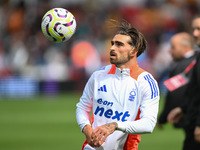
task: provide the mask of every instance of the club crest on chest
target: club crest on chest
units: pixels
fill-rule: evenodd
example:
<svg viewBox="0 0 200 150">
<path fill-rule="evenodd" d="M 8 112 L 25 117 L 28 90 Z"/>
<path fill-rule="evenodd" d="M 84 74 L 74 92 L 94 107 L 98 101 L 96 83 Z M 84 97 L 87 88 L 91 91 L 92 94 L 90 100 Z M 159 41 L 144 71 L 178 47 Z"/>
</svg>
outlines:
<svg viewBox="0 0 200 150">
<path fill-rule="evenodd" d="M 129 96 L 128 100 L 130 101 L 134 101 L 136 96 L 136 89 L 132 89 L 130 93 L 129 92 Z"/>
</svg>

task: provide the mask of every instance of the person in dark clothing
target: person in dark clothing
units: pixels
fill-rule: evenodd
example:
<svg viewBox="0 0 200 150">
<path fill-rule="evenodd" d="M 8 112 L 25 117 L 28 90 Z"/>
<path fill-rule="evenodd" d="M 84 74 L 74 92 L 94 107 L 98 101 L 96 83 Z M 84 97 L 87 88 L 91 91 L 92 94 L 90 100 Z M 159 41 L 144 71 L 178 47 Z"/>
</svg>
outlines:
<svg viewBox="0 0 200 150">
<path fill-rule="evenodd" d="M 172 123 L 176 123 L 177 122 L 184 116 L 186 116 L 186 120 L 184 129 L 186 135 L 183 147 L 183 150 L 199 150 L 200 148 L 200 55 L 199 53 L 196 59 L 196 63 L 193 69 L 189 84 L 185 96 L 187 99 L 186 103 L 182 103 L 177 107 L 171 110 L 167 118 L 168 122 Z M 196 43 L 200 48 L 200 17 L 193 19 L 192 25 L 193 31 L 193 35 Z"/>
<path fill-rule="evenodd" d="M 171 39 L 171 48 L 169 51 L 174 61 L 173 62 L 171 65 L 169 74 L 169 78 L 170 78 L 178 74 L 182 73 L 195 58 L 196 56 L 196 54 L 193 48 L 194 42 L 193 44 L 193 39 L 191 35 L 187 33 L 183 32 L 182 33 L 178 33 L 174 35 Z M 167 116 L 170 111 L 184 101 L 185 101 L 184 93 L 185 93 L 187 86 L 188 85 L 185 85 L 173 91 L 168 91 L 165 100 L 165 104 L 160 116 L 159 115 L 158 124 L 160 128 L 161 126 L 167 122 Z M 184 123 L 184 118 L 183 118 L 178 122 L 173 125 L 178 128 L 183 127 Z M 191 69 L 186 75 L 186 76 L 190 76 L 191 72 Z"/>
</svg>

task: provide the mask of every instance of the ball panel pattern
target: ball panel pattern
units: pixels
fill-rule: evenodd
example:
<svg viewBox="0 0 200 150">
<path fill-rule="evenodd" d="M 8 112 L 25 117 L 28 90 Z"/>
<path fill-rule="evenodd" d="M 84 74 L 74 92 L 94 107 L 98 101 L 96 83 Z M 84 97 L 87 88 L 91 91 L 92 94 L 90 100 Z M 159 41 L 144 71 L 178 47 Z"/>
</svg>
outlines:
<svg viewBox="0 0 200 150">
<path fill-rule="evenodd" d="M 70 39 L 73 34 L 75 33 L 76 27 L 76 22 L 75 18 L 72 13 L 71 14 L 68 10 L 61 8 L 56 8 L 49 10 L 43 17 L 41 25 L 42 31 L 46 38 L 47 37 L 50 41 L 57 42 L 64 42 Z"/>
</svg>

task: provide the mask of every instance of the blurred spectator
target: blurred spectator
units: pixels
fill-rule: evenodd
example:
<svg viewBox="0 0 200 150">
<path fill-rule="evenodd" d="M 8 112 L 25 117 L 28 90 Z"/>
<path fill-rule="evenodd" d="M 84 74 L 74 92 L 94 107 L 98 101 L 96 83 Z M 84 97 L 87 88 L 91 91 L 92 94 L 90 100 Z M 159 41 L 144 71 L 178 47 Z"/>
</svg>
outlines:
<svg viewBox="0 0 200 150">
<path fill-rule="evenodd" d="M 187 100 L 187 101 L 181 103 L 176 107 L 170 111 L 167 118 L 168 122 L 173 123 L 177 123 L 181 118 L 185 116 L 185 118 L 186 116 L 184 129 L 185 133 L 185 138 L 183 146 L 183 150 L 195 150 L 200 149 L 200 91 L 200 53 L 198 53 L 198 55 L 196 59 L 196 63 L 194 66 L 191 77 L 190 76 L 190 81 L 186 90 L 185 95 L 184 95 Z M 200 17 L 196 17 L 192 22 L 193 36 L 197 45 L 200 47 Z"/>
<path fill-rule="evenodd" d="M 190 34 L 183 32 L 182 32 L 174 35 L 171 39 L 171 46 L 169 50 L 169 52 L 171 55 L 174 61 L 173 62 L 170 66 L 170 70 L 169 77 L 170 78 L 174 76 L 184 72 L 184 71 L 190 64 L 195 58 L 197 54 L 194 50 L 194 45 L 192 36 L 190 36 Z M 165 104 L 160 116 L 159 115 L 158 124 L 160 128 L 161 126 L 167 122 L 167 116 L 170 111 L 181 103 L 182 103 L 186 100 L 185 97 L 184 93 L 186 92 L 187 86 L 188 85 L 185 85 L 173 91 L 170 91 L 168 90 L 165 100 Z M 184 117 L 183 119 L 179 121 L 180 122 L 174 124 L 175 127 L 179 128 L 184 126 Z M 192 69 L 185 75 L 188 77 L 192 74 L 191 73 Z"/>
</svg>

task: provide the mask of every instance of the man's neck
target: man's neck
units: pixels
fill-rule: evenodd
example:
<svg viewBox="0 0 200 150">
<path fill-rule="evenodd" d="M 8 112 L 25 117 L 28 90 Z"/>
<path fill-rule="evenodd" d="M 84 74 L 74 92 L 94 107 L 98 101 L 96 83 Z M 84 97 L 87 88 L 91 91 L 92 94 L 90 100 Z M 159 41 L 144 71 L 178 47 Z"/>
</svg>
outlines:
<svg viewBox="0 0 200 150">
<path fill-rule="evenodd" d="M 118 65 L 116 63 L 116 67 L 120 68 L 120 70 L 127 69 L 131 69 L 138 68 L 139 67 L 137 63 L 137 59 L 134 59 L 124 64 Z"/>
</svg>

